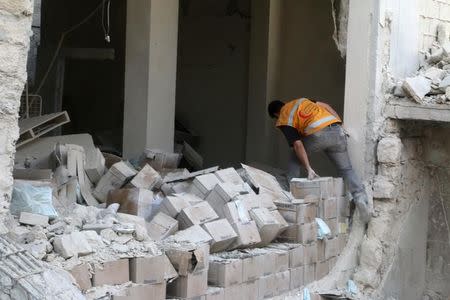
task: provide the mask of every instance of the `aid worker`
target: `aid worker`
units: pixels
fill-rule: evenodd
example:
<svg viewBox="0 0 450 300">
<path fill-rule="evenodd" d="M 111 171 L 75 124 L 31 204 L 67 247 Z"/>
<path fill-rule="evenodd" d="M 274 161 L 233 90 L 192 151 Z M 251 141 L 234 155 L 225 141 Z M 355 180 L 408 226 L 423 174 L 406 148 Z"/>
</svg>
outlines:
<svg viewBox="0 0 450 300">
<path fill-rule="evenodd" d="M 289 143 L 289 146 L 293 148 L 293 158 L 290 163 L 289 171 L 292 175 L 292 170 L 299 170 L 299 162 L 305 169 L 310 180 L 319 177 L 312 168 L 308 158 L 308 154 L 323 150 L 336 167 L 340 176 L 344 179 L 353 197 L 353 200 L 359 211 L 361 220 L 366 224 L 370 219 L 370 214 L 368 206 L 368 198 L 363 185 L 360 179 L 355 172 L 352 167 L 347 150 L 347 145 L 346 134 L 341 125 L 342 121 L 336 112 L 332 107 L 325 103 L 321 102 L 316 102 L 305 98 L 301 98 L 285 103 L 278 100 L 272 101 L 268 106 L 268 112 L 271 118 L 277 119 L 276 127 L 280 129 Z"/>
</svg>

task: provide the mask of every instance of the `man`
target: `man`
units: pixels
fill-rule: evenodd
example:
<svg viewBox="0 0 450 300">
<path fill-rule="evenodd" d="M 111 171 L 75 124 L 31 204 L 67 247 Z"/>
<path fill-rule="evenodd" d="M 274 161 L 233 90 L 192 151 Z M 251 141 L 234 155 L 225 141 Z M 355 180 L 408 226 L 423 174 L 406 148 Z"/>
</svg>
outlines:
<svg viewBox="0 0 450 300">
<path fill-rule="evenodd" d="M 336 112 L 332 107 L 325 103 L 321 102 L 315 102 L 305 98 L 301 98 L 286 103 L 276 100 L 270 103 L 268 107 L 268 112 L 271 118 L 277 119 L 276 126 L 282 131 L 295 155 L 297 168 L 299 161 L 306 171 L 310 180 L 319 177 L 311 166 L 307 154 L 323 150 L 336 167 L 340 176 L 345 180 L 352 195 L 355 203 L 359 211 L 361 220 L 366 224 L 370 219 L 370 215 L 368 205 L 368 199 L 363 184 L 353 169 L 347 151 L 347 142 L 345 132 L 341 126 L 342 121 Z"/>
</svg>

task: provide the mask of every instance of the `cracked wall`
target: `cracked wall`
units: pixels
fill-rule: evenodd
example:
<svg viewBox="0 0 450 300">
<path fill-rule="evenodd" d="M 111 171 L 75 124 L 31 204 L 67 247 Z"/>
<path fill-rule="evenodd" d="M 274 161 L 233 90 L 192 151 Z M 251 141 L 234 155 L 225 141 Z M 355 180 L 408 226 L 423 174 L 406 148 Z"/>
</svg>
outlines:
<svg viewBox="0 0 450 300">
<path fill-rule="evenodd" d="M 27 76 L 26 71 L 27 55 L 29 47 L 31 31 L 31 24 L 33 9 L 33 2 L 29 0 L 20 0 L 14 1 L 0 0 L 0 93 L 2 97 L 0 101 L 0 127 L 2 130 L 0 137 L 0 205 L 3 213 L 11 194 L 13 181 L 12 176 L 13 162 L 15 150 L 15 143 L 18 138 L 19 133 L 18 122 L 18 114 L 20 103 L 20 99 Z"/>
</svg>

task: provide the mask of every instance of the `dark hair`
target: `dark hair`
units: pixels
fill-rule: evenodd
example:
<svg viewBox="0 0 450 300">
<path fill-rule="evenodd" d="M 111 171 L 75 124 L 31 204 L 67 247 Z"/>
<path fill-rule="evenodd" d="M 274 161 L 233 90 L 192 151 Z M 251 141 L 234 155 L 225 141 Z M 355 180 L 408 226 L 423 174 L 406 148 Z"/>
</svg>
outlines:
<svg viewBox="0 0 450 300">
<path fill-rule="evenodd" d="M 273 100 L 275 101 L 270 102 L 268 106 L 268 113 L 271 118 L 276 118 L 276 115 L 274 114 L 279 114 L 281 110 L 281 108 L 285 105 L 282 101 L 278 100 Z"/>
</svg>

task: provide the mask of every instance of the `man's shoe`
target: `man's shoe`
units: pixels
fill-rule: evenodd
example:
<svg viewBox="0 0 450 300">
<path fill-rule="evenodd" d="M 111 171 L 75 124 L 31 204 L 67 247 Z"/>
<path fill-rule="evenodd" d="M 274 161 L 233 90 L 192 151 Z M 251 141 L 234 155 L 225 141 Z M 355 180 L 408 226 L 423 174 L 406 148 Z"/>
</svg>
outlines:
<svg viewBox="0 0 450 300">
<path fill-rule="evenodd" d="M 366 193 L 364 192 L 360 192 L 354 196 L 354 202 L 359 212 L 361 222 L 362 221 L 365 225 L 369 222 L 371 218 L 371 214 L 369 210 L 369 207 Z"/>
</svg>

